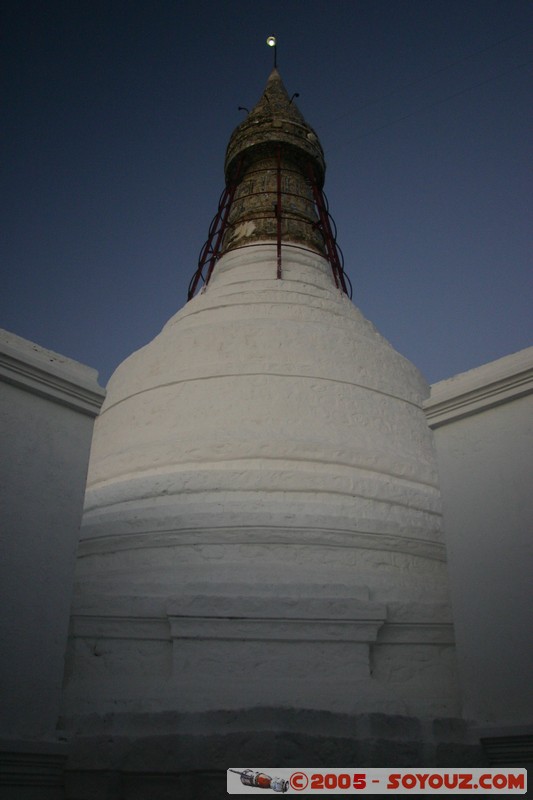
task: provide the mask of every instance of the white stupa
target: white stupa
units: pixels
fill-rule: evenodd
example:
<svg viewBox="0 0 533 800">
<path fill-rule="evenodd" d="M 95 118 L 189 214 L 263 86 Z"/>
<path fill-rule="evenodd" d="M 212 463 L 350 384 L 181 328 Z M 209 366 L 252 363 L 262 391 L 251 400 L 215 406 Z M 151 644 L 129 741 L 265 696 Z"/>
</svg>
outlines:
<svg viewBox="0 0 533 800">
<path fill-rule="evenodd" d="M 293 761 L 320 760 L 319 748 L 306 750 L 303 741 L 352 741 L 365 742 L 366 764 L 386 765 L 386 742 L 418 741 L 406 764 L 430 762 L 438 741 L 433 720 L 459 715 L 438 482 L 432 438 L 421 406 L 428 388 L 417 369 L 389 345 L 350 301 L 323 200 L 324 158 L 318 138 L 290 99 L 275 68 L 259 102 L 231 137 L 226 160 L 226 192 L 204 256 L 207 283 L 166 325 L 159 336 L 120 365 L 109 383 L 107 397 L 95 429 L 79 554 L 65 697 L 66 724 L 90 741 L 125 735 L 148 772 L 220 769 L 251 759 L 279 763 L 283 747 L 272 753 L 267 735 L 301 737 Z M 71 769 L 118 770 L 113 744 L 92 759 L 81 746 Z M 122 748 L 120 765 L 131 764 Z"/>
</svg>

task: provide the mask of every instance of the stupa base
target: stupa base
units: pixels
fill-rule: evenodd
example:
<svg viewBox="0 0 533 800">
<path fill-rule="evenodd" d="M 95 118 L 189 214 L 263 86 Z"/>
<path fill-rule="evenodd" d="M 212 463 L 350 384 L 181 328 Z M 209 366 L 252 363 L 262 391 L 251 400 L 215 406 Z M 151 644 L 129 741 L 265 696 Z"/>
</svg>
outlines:
<svg viewBox="0 0 533 800">
<path fill-rule="evenodd" d="M 382 713 L 419 717 L 451 717 L 460 715 L 455 666 L 455 650 L 450 611 L 446 604 L 409 601 L 373 602 L 368 587 L 211 584 L 209 592 L 191 583 L 182 593 L 164 597 L 84 597 L 83 604 L 73 609 L 63 700 L 64 716 L 84 719 L 92 714 L 104 719 L 109 715 L 140 715 L 146 719 L 165 713 L 185 714 L 250 710 L 260 707 L 298 709 L 341 714 Z"/>
<path fill-rule="evenodd" d="M 278 708 L 259 708 L 247 711 L 188 714 L 132 715 L 110 715 L 106 718 L 88 718 L 83 721 L 84 734 L 72 732 L 72 752 L 67 766 L 66 781 L 68 800 L 176 800 L 219 800 L 226 796 L 226 769 L 244 764 L 259 769 L 267 765 L 282 767 L 477 767 L 487 763 L 477 740 L 463 720 L 449 718 L 433 719 L 381 714 L 352 715 Z M 70 720 L 69 725 L 76 727 L 76 720 Z"/>
</svg>

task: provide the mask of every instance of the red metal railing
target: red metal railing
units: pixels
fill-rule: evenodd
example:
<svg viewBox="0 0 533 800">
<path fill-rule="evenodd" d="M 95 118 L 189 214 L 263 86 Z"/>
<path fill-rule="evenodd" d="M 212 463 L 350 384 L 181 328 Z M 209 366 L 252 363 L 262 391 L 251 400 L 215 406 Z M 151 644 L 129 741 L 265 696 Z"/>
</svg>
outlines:
<svg viewBox="0 0 533 800">
<path fill-rule="evenodd" d="M 214 267 L 220 255 L 220 250 L 236 190 L 238 186 L 241 165 L 239 165 L 234 181 L 224 189 L 220 198 L 217 212 L 210 226 L 207 240 L 201 250 L 197 269 L 190 282 L 188 293 L 188 301 L 193 297 L 201 280 L 205 285 L 209 283 Z M 349 278 L 345 272 L 342 252 L 337 242 L 336 226 L 330 214 L 326 196 L 318 184 L 312 164 L 308 163 L 308 178 L 318 219 L 312 224 L 313 228 L 319 230 L 323 238 L 327 259 L 331 267 L 336 287 L 352 298 L 352 287 Z M 282 149 L 280 145 L 277 150 L 276 201 L 274 205 L 274 211 L 276 219 L 277 259 L 277 279 L 282 278 L 282 217 L 283 219 L 281 168 Z"/>
</svg>

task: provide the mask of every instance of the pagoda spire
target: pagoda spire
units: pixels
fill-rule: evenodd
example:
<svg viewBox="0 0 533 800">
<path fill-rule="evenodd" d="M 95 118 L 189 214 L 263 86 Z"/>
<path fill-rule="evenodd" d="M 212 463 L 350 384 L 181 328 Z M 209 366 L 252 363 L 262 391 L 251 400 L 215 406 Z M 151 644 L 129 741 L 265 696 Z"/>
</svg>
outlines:
<svg viewBox="0 0 533 800">
<path fill-rule="evenodd" d="M 255 244 L 275 243 L 277 255 L 277 277 L 282 279 L 282 248 L 287 245 L 296 246 L 319 253 L 330 262 L 335 283 L 342 291 L 348 293 L 345 277 L 325 199 L 322 191 L 326 168 L 322 146 L 316 133 L 304 118 L 294 101 L 297 94 L 289 95 L 276 66 L 272 70 L 260 99 L 231 135 L 226 152 L 225 165 L 226 186 L 207 241 L 200 256 L 198 269 L 191 282 L 189 298 L 193 295 L 201 278 L 207 285 L 217 261 L 227 252 Z"/>
<path fill-rule="evenodd" d="M 233 132 L 228 145 L 225 163 L 226 186 L 238 183 L 220 253 L 256 242 L 277 241 L 280 248 L 282 242 L 295 244 L 325 254 L 323 237 L 317 227 L 318 220 L 313 197 L 311 181 L 321 187 L 324 181 L 325 165 L 323 151 L 317 135 L 308 124 L 285 88 L 278 69 L 274 67 L 269 77 L 263 94 L 246 118 Z"/>
<path fill-rule="evenodd" d="M 325 172 L 324 154 L 317 134 L 306 121 L 294 101 L 295 94 L 290 98 L 278 70 L 275 66 L 270 74 L 263 94 L 246 118 L 232 133 L 226 152 L 225 169 L 226 181 L 230 182 L 235 178 L 240 157 L 245 156 L 245 164 L 255 156 L 258 149 L 274 151 L 276 145 L 282 145 L 292 151 L 292 156 L 298 158 L 300 165 L 310 161 L 315 171 L 315 177 L 320 187 L 323 185 Z"/>
</svg>

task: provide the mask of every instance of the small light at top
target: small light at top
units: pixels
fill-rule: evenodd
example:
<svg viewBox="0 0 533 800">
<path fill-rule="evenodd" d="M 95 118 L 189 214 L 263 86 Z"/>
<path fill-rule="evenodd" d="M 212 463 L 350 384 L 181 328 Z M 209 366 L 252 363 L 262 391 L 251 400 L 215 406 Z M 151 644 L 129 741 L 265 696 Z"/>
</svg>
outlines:
<svg viewBox="0 0 533 800">
<path fill-rule="evenodd" d="M 272 47 L 276 46 L 276 38 L 273 36 L 269 36 L 268 38 L 267 36 L 266 42 L 268 45 L 268 46 Z"/>
</svg>

